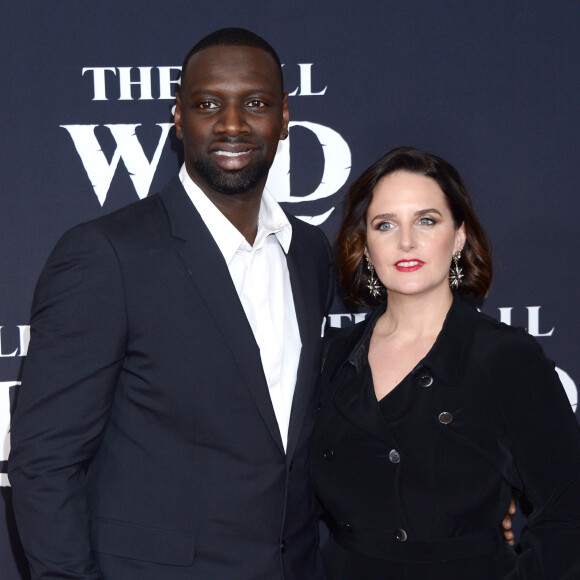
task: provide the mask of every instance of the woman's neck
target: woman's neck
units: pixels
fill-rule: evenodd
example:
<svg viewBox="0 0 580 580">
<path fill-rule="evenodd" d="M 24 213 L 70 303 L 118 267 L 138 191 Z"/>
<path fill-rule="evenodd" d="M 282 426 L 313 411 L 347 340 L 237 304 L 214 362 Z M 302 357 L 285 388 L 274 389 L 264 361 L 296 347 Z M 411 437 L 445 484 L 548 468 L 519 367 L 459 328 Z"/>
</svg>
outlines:
<svg viewBox="0 0 580 580">
<path fill-rule="evenodd" d="M 395 336 L 403 340 L 411 341 L 429 337 L 435 338 L 439 333 L 453 300 L 453 294 L 449 291 L 428 296 L 422 295 L 404 295 L 396 293 L 388 293 L 387 309 L 378 322 L 374 331 L 384 335 Z"/>
</svg>

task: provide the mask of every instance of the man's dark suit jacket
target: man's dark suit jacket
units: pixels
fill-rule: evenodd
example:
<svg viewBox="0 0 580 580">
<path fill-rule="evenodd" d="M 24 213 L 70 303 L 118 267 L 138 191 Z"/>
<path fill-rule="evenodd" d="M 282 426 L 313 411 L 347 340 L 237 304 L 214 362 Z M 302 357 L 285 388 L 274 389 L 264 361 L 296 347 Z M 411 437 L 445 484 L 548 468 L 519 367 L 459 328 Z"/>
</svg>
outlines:
<svg viewBox="0 0 580 580">
<path fill-rule="evenodd" d="M 286 454 L 283 447 L 261 363 L 259 350 L 220 251 L 176 176 L 161 192 L 114 213 L 69 230 L 56 246 L 39 280 L 33 305 L 31 342 L 12 425 L 9 472 L 18 527 L 35 578 L 153 580 L 190 578 L 210 580 L 320 579 L 314 507 L 307 466 L 308 447 L 316 412 L 321 326 L 332 296 L 329 244 L 320 230 L 289 216 L 294 231 L 287 260 L 302 344 Z"/>
</svg>

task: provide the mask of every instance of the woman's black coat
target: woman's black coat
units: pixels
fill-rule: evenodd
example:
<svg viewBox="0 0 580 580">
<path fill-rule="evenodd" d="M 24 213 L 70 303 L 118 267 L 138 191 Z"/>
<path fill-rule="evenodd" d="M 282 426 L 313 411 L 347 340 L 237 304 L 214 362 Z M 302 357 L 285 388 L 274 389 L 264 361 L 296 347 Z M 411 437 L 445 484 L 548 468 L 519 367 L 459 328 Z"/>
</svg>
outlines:
<svg viewBox="0 0 580 580">
<path fill-rule="evenodd" d="M 372 329 L 384 306 L 364 322 L 336 333 L 331 339 L 322 374 L 321 408 L 311 450 L 312 478 L 324 509 L 332 522 L 331 538 L 323 550 L 330 579 L 433 580 L 580 579 L 580 429 L 554 368 L 534 339 L 523 331 L 497 322 L 456 297 L 434 347 L 396 389 L 397 410 L 385 419 L 375 396 L 367 356 Z M 505 542 L 500 528 L 512 495 L 524 496 L 533 507 L 518 557 Z"/>
</svg>

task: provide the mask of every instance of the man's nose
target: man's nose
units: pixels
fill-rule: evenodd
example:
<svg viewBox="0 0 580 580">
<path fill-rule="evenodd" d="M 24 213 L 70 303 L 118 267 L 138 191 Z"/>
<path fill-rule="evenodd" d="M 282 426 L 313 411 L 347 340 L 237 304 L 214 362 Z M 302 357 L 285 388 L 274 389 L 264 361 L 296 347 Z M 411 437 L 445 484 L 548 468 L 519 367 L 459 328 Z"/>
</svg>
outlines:
<svg viewBox="0 0 580 580">
<path fill-rule="evenodd" d="M 246 119 L 245 109 L 237 104 L 232 103 L 225 105 L 221 114 L 219 121 L 216 126 L 216 130 L 220 131 L 232 136 L 242 133 L 246 133 L 250 132 L 250 129 Z"/>
</svg>

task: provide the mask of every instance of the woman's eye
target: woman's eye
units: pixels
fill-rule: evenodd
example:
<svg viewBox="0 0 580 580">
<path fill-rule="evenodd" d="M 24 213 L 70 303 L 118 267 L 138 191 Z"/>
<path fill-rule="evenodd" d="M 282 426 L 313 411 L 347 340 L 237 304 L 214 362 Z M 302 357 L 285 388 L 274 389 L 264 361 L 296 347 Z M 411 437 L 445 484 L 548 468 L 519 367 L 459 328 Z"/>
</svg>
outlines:
<svg viewBox="0 0 580 580">
<path fill-rule="evenodd" d="M 424 217 L 419 220 L 419 224 L 422 225 L 433 225 L 437 222 L 432 218 L 428 217 Z"/>
<path fill-rule="evenodd" d="M 393 225 L 389 222 L 381 222 L 378 226 L 377 230 L 388 230 L 392 229 Z"/>
</svg>

